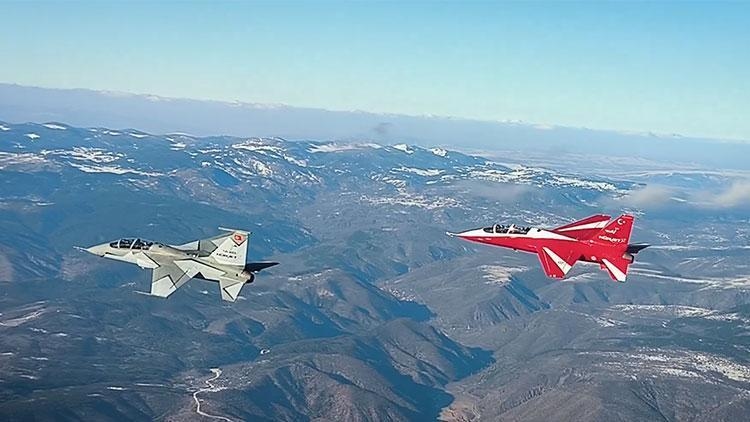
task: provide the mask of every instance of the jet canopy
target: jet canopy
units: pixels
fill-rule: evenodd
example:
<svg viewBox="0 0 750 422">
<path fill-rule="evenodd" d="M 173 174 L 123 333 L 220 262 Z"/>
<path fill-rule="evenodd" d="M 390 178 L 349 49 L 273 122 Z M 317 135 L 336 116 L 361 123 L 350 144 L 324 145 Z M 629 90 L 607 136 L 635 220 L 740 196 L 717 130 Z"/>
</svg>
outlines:
<svg viewBox="0 0 750 422">
<path fill-rule="evenodd" d="M 114 248 L 123 249 L 131 249 L 148 250 L 155 243 L 147 240 L 140 239 L 128 238 L 123 238 L 116 241 L 110 242 L 110 247 Z"/>
<path fill-rule="evenodd" d="M 531 227 L 518 227 L 512 224 L 510 225 L 505 225 L 495 224 L 495 225 L 488 227 L 483 228 L 482 230 L 487 233 L 493 233 L 516 234 L 527 234 L 531 229 Z"/>
</svg>

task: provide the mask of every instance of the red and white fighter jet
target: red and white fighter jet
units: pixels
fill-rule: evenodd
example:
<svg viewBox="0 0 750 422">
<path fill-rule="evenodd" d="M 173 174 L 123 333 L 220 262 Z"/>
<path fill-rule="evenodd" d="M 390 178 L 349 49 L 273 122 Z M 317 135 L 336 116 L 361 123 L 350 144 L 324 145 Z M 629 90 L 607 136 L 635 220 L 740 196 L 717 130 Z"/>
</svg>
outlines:
<svg viewBox="0 0 750 422">
<path fill-rule="evenodd" d="M 629 244 L 634 219 L 632 215 L 625 214 L 611 221 L 610 215 L 596 215 L 559 227 L 551 229 L 498 225 L 457 233 L 447 234 L 468 240 L 537 254 L 547 277 L 563 279 L 577 261 L 598 263 L 602 270 L 606 270 L 612 279 L 619 282 L 625 282 L 629 264 L 634 263 L 634 255 L 650 245 L 642 244 Z"/>
</svg>

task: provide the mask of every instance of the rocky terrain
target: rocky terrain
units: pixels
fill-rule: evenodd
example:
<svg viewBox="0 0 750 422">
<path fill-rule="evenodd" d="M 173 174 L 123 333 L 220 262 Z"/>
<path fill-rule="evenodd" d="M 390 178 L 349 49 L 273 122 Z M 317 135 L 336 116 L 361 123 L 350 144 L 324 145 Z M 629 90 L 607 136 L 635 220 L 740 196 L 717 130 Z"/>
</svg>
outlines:
<svg viewBox="0 0 750 422">
<path fill-rule="evenodd" d="M 384 145 L 367 140 L 327 142 L 270 138 L 197 137 L 186 134 L 155 135 L 132 129 L 78 128 L 59 123 L 0 124 L 0 413 L 2 419 L 199 420 L 740 420 L 750 413 L 750 256 L 747 205 L 736 193 L 747 179 L 743 172 L 718 172 L 687 165 L 642 163 L 637 172 L 613 168 L 554 168 L 514 153 L 490 159 L 449 150 L 404 144 Z M 72 248 L 132 235 L 176 244 L 213 235 L 218 225 L 251 229 L 250 259 L 275 259 L 283 264 L 261 273 L 234 304 L 221 302 L 217 285 L 194 279 L 167 300 L 137 294 L 148 289 L 149 275 L 137 268 L 83 254 Z M 626 284 L 613 283 L 598 268 L 579 264 L 562 283 L 544 278 L 536 257 L 469 244 L 444 234 L 498 222 L 550 226 L 601 212 L 636 212 L 634 240 L 656 245 L 640 253 Z"/>
</svg>

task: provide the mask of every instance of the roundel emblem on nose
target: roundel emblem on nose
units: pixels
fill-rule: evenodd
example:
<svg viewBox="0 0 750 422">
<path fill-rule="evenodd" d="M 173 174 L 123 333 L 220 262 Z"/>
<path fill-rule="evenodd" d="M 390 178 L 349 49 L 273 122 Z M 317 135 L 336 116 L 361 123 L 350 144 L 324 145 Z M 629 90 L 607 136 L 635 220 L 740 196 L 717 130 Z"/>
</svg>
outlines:
<svg viewBox="0 0 750 422">
<path fill-rule="evenodd" d="M 624 220 L 621 218 L 620 217 L 617 221 L 618 226 L 619 225 L 623 225 L 624 224 Z"/>
</svg>

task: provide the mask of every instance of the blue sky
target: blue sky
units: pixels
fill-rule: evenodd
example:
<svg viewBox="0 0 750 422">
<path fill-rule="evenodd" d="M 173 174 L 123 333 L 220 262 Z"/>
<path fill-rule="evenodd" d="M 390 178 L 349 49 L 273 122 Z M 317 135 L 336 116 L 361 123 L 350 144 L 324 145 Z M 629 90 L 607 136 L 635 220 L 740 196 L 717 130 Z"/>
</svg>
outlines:
<svg viewBox="0 0 750 422">
<path fill-rule="evenodd" d="M 750 140 L 750 3 L 580 3 L 322 2 L 191 3 L 23 2 L 3 3 L 0 18 L 0 82 L 49 87 L 109 90 L 192 98 L 283 104 L 340 110 L 356 110 L 417 115 L 435 115 L 494 120 L 521 120 L 532 123 Z"/>
</svg>

